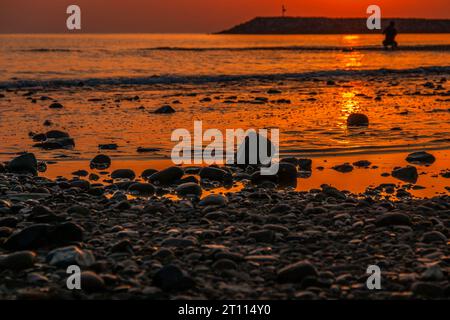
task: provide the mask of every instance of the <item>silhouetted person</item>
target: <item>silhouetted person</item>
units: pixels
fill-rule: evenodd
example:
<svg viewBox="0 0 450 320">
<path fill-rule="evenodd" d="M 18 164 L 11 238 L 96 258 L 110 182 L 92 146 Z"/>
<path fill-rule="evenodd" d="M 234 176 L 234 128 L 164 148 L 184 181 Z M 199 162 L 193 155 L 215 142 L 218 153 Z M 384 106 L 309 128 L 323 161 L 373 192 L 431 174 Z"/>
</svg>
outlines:
<svg viewBox="0 0 450 320">
<path fill-rule="evenodd" d="M 385 40 L 383 41 L 383 45 L 387 50 L 389 46 L 390 47 L 394 50 L 397 46 L 397 42 L 395 40 L 395 38 L 397 34 L 397 30 L 395 27 L 395 22 L 393 21 L 391 21 L 388 27 L 387 26 L 383 32 L 384 36 L 385 34 Z"/>
</svg>

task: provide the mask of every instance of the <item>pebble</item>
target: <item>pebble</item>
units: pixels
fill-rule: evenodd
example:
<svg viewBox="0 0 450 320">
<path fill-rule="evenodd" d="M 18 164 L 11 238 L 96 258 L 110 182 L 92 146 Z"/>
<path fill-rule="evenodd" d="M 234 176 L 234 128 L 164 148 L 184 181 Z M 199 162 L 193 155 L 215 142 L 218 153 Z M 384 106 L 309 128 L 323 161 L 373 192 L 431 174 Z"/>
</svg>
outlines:
<svg viewBox="0 0 450 320">
<path fill-rule="evenodd" d="M 406 166 L 408 167 L 397 168 L 392 171 L 391 175 L 396 178 L 403 181 L 412 183 L 416 183 L 418 179 L 418 173 L 416 167 L 412 166 Z"/>
<path fill-rule="evenodd" d="M 307 277 L 311 276 L 313 277 L 317 277 L 318 273 L 314 266 L 308 261 L 304 260 L 293 264 L 288 265 L 278 271 L 277 276 L 277 281 L 284 283 L 298 283 Z"/>
<path fill-rule="evenodd" d="M 181 179 L 184 174 L 184 173 L 183 169 L 179 167 L 173 166 L 157 172 L 153 174 L 149 177 L 149 181 L 150 181 L 155 184 L 160 185 L 169 185 L 174 183 L 178 180 Z"/>
<path fill-rule="evenodd" d="M 0 269 L 21 270 L 31 268 L 34 266 L 36 255 L 33 251 L 19 251 L 6 255 L 0 255 Z"/>
<path fill-rule="evenodd" d="M 133 170 L 129 169 L 117 169 L 112 172 L 111 177 L 113 179 L 126 179 L 133 180 L 136 176 Z"/>
<path fill-rule="evenodd" d="M 401 213 L 386 213 L 379 217 L 376 221 L 376 225 L 381 227 L 390 226 L 394 226 L 403 225 L 407 226 L 411 225 L 411 220 L 409 216 L 405 214 Z"/>
<path fill-rule="evenodd" d="M 49 252 L 46 258 L 47 262 L 51 265 L 63 268 L 72 265 L 77 265 L 80 267 L 88 267 L 92 266 L 95 262 L 95 258 L 93 254 L 90 250 L 83 250 L 75 246 L 68 246 L 64 247 L 58 248 Z"/>
<path fill-rule="evenodd" d="M 81 274 L 81 289 L 86 292 L 90 293 L 103 291 L 105 289 L 105 285 L 104 281 L 99 275 L 92 271 L 83 271 Z"/>
<path fill-rule="evenodd" d="M 176 192 L 178 196 L 182 197 L 191 196 L 196 196 L 200 197 L 202 193 L 202 188 L 196 183 L 191 182 L 187 182 L 180 185 L 176 188 Z"/>
<path fill-rule="evenodd" d="M 347 126 L 349 127 L 368 126 L 369 124 L 369 120 L 367 116 L 363 114 L 359 113 L 353 113 L 349 115 L 347 119 Z"/>
<path fill-rule="evenodd" d="M 216 206 L 223 206 L 227 205 L 228 201 L 228 200 L 225 196 L 218 194 L 210 194 L 202 199 L 199 203 L 199 206 L 211 206 L 209 205 Z"/>
<path fill-rule="evenodd" d="M 153 277 L 153 284 L 158 287 L 165 291 L 171 291 L 186 290 L 191 288 L 195 286 L 194 280 L 187 275 L 185 271 L 174 265 L 168 265 L 161 268 Z"/>
<path fill-rule="evenodd" d="M 416 152 L 412 153 L 407 156 L 406 161 L 413 164 L 431 164 L 435 162 L 436 160 L 436 158 L 431 154 L 424 151 L 420 151 L 422 152 Z"/>
<path fill-rule="evenodd" d="M 109 156 L 102 154 L 100 154 L 96 156 L 90 161 L 90 168 L 93 169 L 103 170 L 109 168 L 111 164 L 111 159 Z"/>
<path fill-rule="evenodd" d="M 128 188 L 128 192 L 129 192 L 134 195 L 143 196 L 147 197 L 152 195 L 154 194 L 156 189 L 155 188 L 152 184 L 148 183 L 143 183 L 138 182 L 131 184 Z"/>
</svg>

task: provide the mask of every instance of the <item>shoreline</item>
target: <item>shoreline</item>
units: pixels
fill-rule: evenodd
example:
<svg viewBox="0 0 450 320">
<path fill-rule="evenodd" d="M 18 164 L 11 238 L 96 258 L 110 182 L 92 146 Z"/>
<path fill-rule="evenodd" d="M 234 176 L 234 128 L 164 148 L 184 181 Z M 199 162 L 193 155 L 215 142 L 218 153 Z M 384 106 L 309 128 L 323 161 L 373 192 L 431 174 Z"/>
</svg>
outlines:
<svg viewBox="0 0 450 320">
<path fill-rule="evenodd" d="M 199 172 L 193 169 L 162 170 L 149 177 L 153 185 L 133 181 L 129 171 L 121 170 L 120 177 L 107 186 L 81 179 L 49 179 L 25 174 L 0 173 L 3 196 L 0 202 L 0 273 L 6 281 L 0 297 L 6 299 L 173 299 L 188 296 L 192 299 L 375 299 L 446 299 L 450 295 L 448 244 L 448 230 L 450 203 L 449 194 L 426 199 L 411 199 L 406 187 L 398 188 L 395 201 L 386 198 L 381 190 L 370 190 L 359 196 L 327 185 L 305 192 L 278 190 L 272 182 L 262 181 L 227 194 L 210 194 L 200 200 L 201 194 L 209 189 L 227 184 L 223 179 L 228 171 L 243 174 L 238 168 L 209 168 L 199 169 L 202 180 L 199 184 L 185 174 Z M 66 267 L 75 263 L 81 268 L 81 290 L 66 289 Z M 377 265 L 382 270 L 382 289 L 373 291 L 366 288 L 367 267 Z M 127 197 L 127 189 L 147 194 L 142 196 Z M 178 199 L 161 196 L 178 193 Z M 279 180 L 293 178 L 280 173 Z M 292 164 L 284 163 L 284 169 L 292 168 Z M 110 189 L 115 192 L 110 196 L 106 195 Z"/>
</svg>

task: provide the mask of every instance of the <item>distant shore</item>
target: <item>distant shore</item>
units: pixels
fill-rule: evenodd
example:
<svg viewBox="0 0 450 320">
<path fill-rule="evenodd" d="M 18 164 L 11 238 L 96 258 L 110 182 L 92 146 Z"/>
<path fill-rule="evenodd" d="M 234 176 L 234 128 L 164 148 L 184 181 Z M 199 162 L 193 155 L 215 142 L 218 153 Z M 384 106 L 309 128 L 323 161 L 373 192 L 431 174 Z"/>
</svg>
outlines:
<svg viewBox="0 0 450 320">
<path fill-rule="evenodd" d="M 216 33 L 219 34 L 371 34 L 380 33 L 380 30 L 369 30 L 366 26 L 366 18 L 335 18 L 313 17 L 257 17 L 251 20 L 235 26 L 229 29 Z M 382 21 L 382 29 L 392 20 L 396 21 L 400 33 L 450 33 L 450 19 L 428 19 L 406 18 L 384 18 Z"/>
</svg>

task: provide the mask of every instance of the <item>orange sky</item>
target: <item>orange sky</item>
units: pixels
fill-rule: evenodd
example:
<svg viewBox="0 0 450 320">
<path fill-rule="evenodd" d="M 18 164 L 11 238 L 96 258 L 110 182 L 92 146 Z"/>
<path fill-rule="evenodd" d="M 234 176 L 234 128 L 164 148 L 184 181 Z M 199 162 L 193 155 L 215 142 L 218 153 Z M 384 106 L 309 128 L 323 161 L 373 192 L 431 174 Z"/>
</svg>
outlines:
<svg viewBox="0 0 450 320">
<path fill-rule="evenodd" d="M 250 19 L 255 16 L 273 16 L 280 15 L 281 4 L 284 3 L 288 9 L 288 15 L 295 16 L 363 17 L 369 4 L 378 4 L 382 9 L 382 15 L 386 17 L 407 17 L 450 18 L 450 0 L 125 0 L 0 0 L 0 33 L 21 32 L 65 32 L 66 8 L 69 4 L 78 4 L 82 10 L 82 24 L 83 32 L 213 32 L 221 30 Z"/>
</svg>

